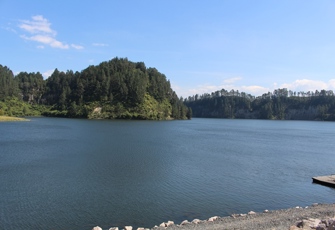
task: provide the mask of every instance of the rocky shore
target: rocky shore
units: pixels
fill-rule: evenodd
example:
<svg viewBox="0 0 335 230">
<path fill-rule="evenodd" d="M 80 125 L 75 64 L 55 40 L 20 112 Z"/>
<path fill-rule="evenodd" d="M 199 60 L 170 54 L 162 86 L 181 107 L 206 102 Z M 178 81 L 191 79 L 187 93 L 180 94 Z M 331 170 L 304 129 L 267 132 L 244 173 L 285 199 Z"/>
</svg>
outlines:
<svg viewBox="0 0 335 230">
<path fill-rule="evenodd" d="M 226 217 L 217 217 L 219 216 L 212 217 L 207 220 L 200 220 L 196 219 L 191 221 L 186 220 L 176 225 L 173 221 L 164 222 L 152 228 L 134 228 L 131 226 L 125 226 L 124 228 L 112 227 L 107 230 L 111 230 L 158 230 L 186 230 L 190 229 L 207 230 L 224 230 L 222 229 L 231 230 L 231 229 L 246 230 L 297 230 L 301 229 L 308 230 L 314 229 L 319 230 L 335 230 L 335 204 L 312 204 L 311 206 L 305 207 L 298 207 L 287 209 L 269 211 L 265 209 L 263 213 L 258 213 L 251 211 L 245 214 L 236 214 Z M 106 230 L 97 226 L 91 230 Z"/>
</svg>

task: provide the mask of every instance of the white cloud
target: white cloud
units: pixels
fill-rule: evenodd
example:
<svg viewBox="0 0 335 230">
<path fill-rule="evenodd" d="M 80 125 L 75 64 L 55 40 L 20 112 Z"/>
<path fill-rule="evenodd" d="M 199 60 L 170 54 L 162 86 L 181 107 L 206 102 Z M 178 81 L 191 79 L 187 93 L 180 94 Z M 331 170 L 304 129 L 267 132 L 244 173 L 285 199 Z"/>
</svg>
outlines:
<svg viewBox="0 0 335 230">
<path fill-rule="evenodd" d="M 110 45 L 103 43 L 102 43 L 94 43 L 91 45 L 95 46 L 106 47 Z"/>
<path fill-rule="evenodd" d="M 245 92 L 254 96 L 258 96 L 268 92 L 271 91 L 270 89 L 262 86 L 258 86 L 254 85 L 255 86 L 243 86 L 239 87 L 239 91 L 241 92 Z"/>
<path fill-rule="evenodd" d="M 21 35 L 20 37 L 26 40 L 34 41 L 46 45 L 48 45 L 53 48 L 65 49 L 69 49 L 71 47 L 75 49 L 83 49 L 84 47 L 77 45 L 73 44 L 69 45 L 62 42 L 56 39 L 57 32 L 55 30 L 51 29 L 51 23 L 45 18 L 41 15 L 37 15 L 32 17 L 32 20 L 22 20 L 18 27 L 22 29 L 26 34 Z M 43 46 L 38 46 L 39 49 Z M 27 35 L 28 32 L 31 35 Z"/>
<path fill-rule="evenodd" d="M 55 39 L 55 38 L 48 35 L 38 35 L 27 37 L 29 36 L 24 35 L 20 36 L 24 39 L 34 41 L 48 45 L 54 48 L 67 49 L 69 48 L 69 45 L 63 43 Z"/>
<path fill-rule="evenodd" d="M 225 79 L 223 82 L 226 84 L 232 84 L 236 82 L 237 81 L 239 81 L 243 78 L 239 77 L 235 77 L 233 78 Z"/>
<path fill-rule="evenodd" d="M 334 88 L 335 84 L 335 79 L 332 79 L 328 82 L 329 83 L 318 80 L 300 79 L 299 79 L 290 83 L 286 83 L 281 85 L 280 88 L 286 88 L 293 91 L 306 91 L 304 92 L 311 91 L 320 90 L 325 89 Z"/>
<path fill-rule="evenodd" d="M 50 70 L 48 70 L 42 73 L 42 74 L 45 79 L 51 76 L 51 75 L 54 71 L 54 69 Z"/>
<path fill-rule="evenodd" d="M 71 48 L 72 46 L 73 48 L 78 50 L 83 49 L 84 49 L 84 47 L 79 45 L 71 44 Z"/>
<path fill-rule="evenodd" d="M 41 15 L 37 15 L 32 17 L 33 21 L 25 20 L 20 21 L 23 22 L 18 27 L 32 34 L 44 33 L 51 34 L 54 36 L 57 34 L 56 31 L 52 30 L 50 26 L 51 26 L 51 23 Z"/>
</svg>

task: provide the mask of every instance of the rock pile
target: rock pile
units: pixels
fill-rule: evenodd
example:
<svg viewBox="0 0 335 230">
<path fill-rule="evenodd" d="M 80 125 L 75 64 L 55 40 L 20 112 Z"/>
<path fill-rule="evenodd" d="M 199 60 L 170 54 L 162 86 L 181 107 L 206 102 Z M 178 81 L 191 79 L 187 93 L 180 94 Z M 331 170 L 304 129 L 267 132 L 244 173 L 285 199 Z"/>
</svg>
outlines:
<svg viewBox="0 0 335 230">
<path fill-rule="evenodd" d="M 301 221 L 299 221 L 294 225 L 290 227 L 290 230 L 302 230 L 300 229 L 307 230 L 335 230 L 335 217 L 333 218 L 325 219 L 323 220 L 311 218 L 305 219 Z"/>
</svg>

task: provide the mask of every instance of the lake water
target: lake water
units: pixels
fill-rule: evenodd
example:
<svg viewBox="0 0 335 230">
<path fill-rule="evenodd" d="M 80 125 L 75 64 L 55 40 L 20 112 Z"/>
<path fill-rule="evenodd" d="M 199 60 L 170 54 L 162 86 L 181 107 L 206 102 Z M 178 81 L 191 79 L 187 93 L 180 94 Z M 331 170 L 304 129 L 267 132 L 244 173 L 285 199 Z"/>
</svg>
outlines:
<svg viewBox="0 0 335 230">
<path fill-rule="evenodd" d="M 124 121 L 47 118 L 31 118 L 31 122 L 16 122 L 0 123 L 0 229 L 11 230 L 23 229 L 90 230 L 97 225 L 105 229 L 114 226 L 122 227 L 126 225 L 152 227 L 164 221 L 172 220 L 178 223 L 186 219 L 191 220 L 195 218 L 205 219 L 215 215 L 226 216 L 235 213 L 246 213 L 251 210 L 260 212 L 266 209 L 278 209 L 310 205 L 314 203 L 335 203 L 335 189 L 312 183 L 311 177 L 323 175 L 334 174 L 335 123 L 325 122 L 298 121 L 238 120 L 212 119 L 193 119 L 189 121 Z"/>
</svg>

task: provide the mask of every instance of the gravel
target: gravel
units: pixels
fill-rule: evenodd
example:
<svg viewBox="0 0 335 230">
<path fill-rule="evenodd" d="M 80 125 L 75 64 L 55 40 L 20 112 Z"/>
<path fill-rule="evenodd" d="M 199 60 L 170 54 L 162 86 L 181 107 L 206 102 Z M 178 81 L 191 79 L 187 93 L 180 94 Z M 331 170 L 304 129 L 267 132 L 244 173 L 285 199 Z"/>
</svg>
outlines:
<svg viewBox="0 0 335 230">
<path fill-rule="evenodd" d="M 238 214 L 227 217 L 220 217 L 212 219 L 212 221 L 203 220 L 196 224 L 194 223 L 188 223 L 181 225 L 176 224 L 165 227 L 155 227 L 151 230 L 185 230 L 189 229 L 214 230 L 221 230 L 225 229 L 229 230 L 233 229 L 244 230 L 248 229 L 267 230 L 289 230 L 292 225 L 297 225 L 297 223 L 310 218 L 313 218 L 322 220 L 331 218 L 335 218 L 335 204 L 313 204 L 312 206 L 303 208 L 301 207 L 279 210 L 269 211 L 262 213 L 249 212 L 249 214 Z"/>
</svg>

